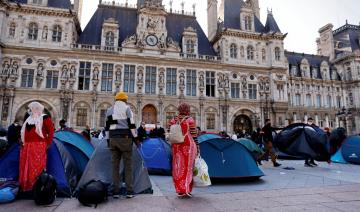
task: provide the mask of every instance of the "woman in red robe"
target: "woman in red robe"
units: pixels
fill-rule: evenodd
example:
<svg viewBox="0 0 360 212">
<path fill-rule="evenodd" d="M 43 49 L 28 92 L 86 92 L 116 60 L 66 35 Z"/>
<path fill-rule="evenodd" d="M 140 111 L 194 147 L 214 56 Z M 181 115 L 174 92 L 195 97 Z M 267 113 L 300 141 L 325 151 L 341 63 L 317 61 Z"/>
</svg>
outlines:
<svg viewBox="0 0 360 212">
<path fill-rule="evenodd" d="M 173 125 L 179 122 L 182 129 L 183 135 L 185 135 L 184 142 L 179 144 L 173 144 L 172 147 L 173 158 L 172 163 L 172 173 L 174 185 L 177 193 L 180 198 L 185 197 L 191 197 L 191 195 L 193 184 L 193 169 L 194 163 L 197 153 L 197 144 L 196 146 L 197 138 L 197 130 L 195 124 L 195 122 L 191 116 L 190 118 L 190 107 L 187 103 L 183 103 L 178 107 L 179 115 L 172 119 L 170 124 Z"/>
<path fill-rule="evenodd" d="M 52 121 L 50 117 L 43 114 L 44 106 L 37 102 L 33 102 L 29 104 L 30 111 L 30 115 L 23 124 L 21 132 L 21 140 L 20 159 L 19 182 L 21 190 L 25 192 L 32 190 L 37 178 L 43 171 L 46 167 L 47 157 L 47 150 L 51 144 L 53 139 L 54 133 L 54 126 Z"/>
</svg>

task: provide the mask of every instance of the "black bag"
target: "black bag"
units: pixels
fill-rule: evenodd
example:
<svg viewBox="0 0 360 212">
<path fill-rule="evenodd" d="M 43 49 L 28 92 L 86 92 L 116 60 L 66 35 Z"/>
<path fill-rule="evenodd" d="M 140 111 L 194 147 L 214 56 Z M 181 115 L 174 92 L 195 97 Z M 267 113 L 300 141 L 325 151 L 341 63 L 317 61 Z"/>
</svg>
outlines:
<svg viewBox="0 0 360 212">
<path fill-rule="evenodd" d="M 77 199 L 78 197 L 79 202 L 86 206 L 90 206 L 93 205 L 97 206 L 97 204 L 101 203 L 107 200 L 108 194 L 108 189 L 106 184 L 98 180 L 91 180 L 91 181 L 80 187 L 79 189 Z"/>
<path fill-rule="evenodd" d="M 56 197 L 56 188 L 57 184 L 55 178 L 44 171 L 38 178 L 33 188 L 34 200 L 37 205 L 49 205 L 53 203 L 55 201 Z"/>
</svg>

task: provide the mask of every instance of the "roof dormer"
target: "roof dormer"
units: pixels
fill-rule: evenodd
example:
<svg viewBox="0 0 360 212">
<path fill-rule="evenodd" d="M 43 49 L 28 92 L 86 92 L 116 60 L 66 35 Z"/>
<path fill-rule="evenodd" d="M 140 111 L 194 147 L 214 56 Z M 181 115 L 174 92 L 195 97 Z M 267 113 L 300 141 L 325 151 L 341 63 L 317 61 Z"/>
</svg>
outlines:
<svg viewBox="0 0 360 212">
<path fill-rule="evenodd" d="M 198 54 L 198 39 L 197 35 L 196 30 L 191 27 L 188 27 L 184 29 L 182 41 L 183 53 L 190 54 L 194 54 L 194 55 Z"/>
<path fill-rule="evenodd" d="M 31 5 L 42 6 L 47 6 L 48 4 L 48 0 L 28 0 L 27 3 Z"/>
<path fill-rule="evenodd" d="M 240 24 L 241 30 L 248 31 L 255 31 L 255 23 L 254 25 L 255 14 L 252 8 L 252 4 L 251 1 L 246 1 L 248 2 L 245 2 L 243 7 L 241 8 L 240 13 Z"/>
<path fill-rule="evenodd" d="M 102 33 L 101 46 L 107 48 L 113 49 L 114 47 L 118 47 L 119 30 L 119 26 L 118 22 L 113 19 L 114 18 L 109 18 L 104 21 L 102 28 Z"/>
</svg>

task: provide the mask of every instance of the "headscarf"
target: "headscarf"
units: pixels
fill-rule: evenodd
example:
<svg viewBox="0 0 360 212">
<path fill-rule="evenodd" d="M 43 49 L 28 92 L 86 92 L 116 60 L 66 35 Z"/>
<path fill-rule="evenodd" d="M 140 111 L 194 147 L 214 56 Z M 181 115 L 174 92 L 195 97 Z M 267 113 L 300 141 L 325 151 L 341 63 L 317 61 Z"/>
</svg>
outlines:
<svg viewBox="0 0 360 212">
<path fill-rule="evenodd" d="M 190 115 L 190 105 L 186 103 L 181 103 L 178 108 L 179 114 L 179 115 L 183 115 L 188 116 Z"/>
<path fill-rule="evenodd" d="M 43 122 L 43 116 L 44 106 L 38 102 L 33 102 L 28 105 L 28 106 L 30 110 L 30 115 L 26 120 L 23 125 L 21 131 L 21 140 L 24 145 L 25 141 L 25 132 L 26 126 L 27 124 L 34 125 L 35 125 L 35 132 L 42 138 L 44 138 L 44 136 L 42 132 Z"/>
</svg>

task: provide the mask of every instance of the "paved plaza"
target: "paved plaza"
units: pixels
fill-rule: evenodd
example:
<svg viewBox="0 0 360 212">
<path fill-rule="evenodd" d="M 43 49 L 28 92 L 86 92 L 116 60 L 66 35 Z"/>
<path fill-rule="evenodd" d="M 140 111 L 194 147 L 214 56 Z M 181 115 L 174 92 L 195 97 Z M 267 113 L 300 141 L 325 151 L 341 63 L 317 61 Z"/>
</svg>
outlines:
<svg viewBox="0 0 360 212">
<path fill-rule="evenodd" d="M 285 211 L 324 211 L 328 212 L 335 211 L 360 211 L 360 166 L 351 165 L 319 163 L 319 167 L 315 168 L 304 167 L 303 161 L 285 161 L 280 161 L 283 165 L 279 168 L 273 168 L 270 162 L 265 162 L 262 169 L 266 175 L 258 181 L 253 182 L 218 184 L 214 185 L 208 188 L 196 188 L 193 193 L 194 195 L 193 199 L 182 200 L 177 198 L 173 187 L 171 177 L 161 176 L 151 176 L 154 191 L 154 195 L 139 195 L 134 198 L 129 200 L 125 199 L 114 200 L 110 197 L 108 202 L 99 205 L 95 210 L 100 211 L 192 211 L 274 211 L 278 212 Z M 10 212 L 14 211 L 18 212 L 26 210 L 26 212 L 37 211 L 91 211 L 95 209 L 81 206 L 77 199 L 58 199 L 53 205 L 46 207 L 36 207 L 33 201 L 17 201 L 13 203 L 0 206 L 0 211 Z M 285 167 L 291 167 L 296 170 L 286 170 Z"/>
</svg>

